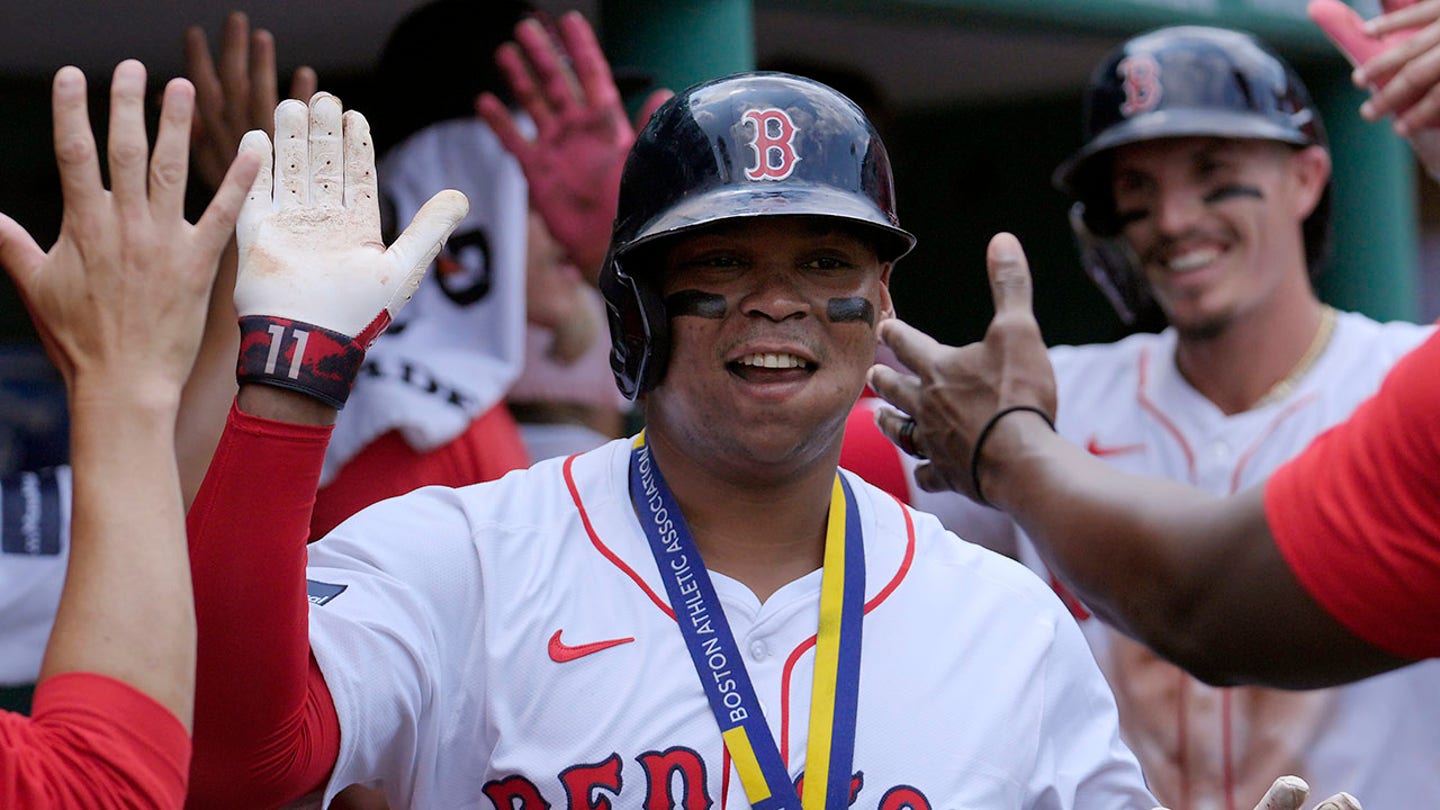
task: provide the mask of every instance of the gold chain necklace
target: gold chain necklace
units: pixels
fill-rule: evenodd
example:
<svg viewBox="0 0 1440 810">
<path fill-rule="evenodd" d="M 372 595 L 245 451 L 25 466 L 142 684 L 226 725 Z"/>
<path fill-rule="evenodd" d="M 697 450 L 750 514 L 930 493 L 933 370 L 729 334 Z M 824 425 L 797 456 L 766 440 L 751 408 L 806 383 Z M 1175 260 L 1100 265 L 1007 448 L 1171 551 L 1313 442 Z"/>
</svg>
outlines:
<svg viewBox="0 0 1440 810">
<path fill-rule="evenodd" d="M 1299 382 L 1308 372 L 1323 353 L 1333 334 L 1336 323 L 1336 309 L 1327 305 L 1322 305 L 1320 324 L 1314 337 L 1305 352 L 1286 376 L 1271 387 L 1251 408 L 1259 408 L 1282 400 L 1289 396 Z"/>
</svg>

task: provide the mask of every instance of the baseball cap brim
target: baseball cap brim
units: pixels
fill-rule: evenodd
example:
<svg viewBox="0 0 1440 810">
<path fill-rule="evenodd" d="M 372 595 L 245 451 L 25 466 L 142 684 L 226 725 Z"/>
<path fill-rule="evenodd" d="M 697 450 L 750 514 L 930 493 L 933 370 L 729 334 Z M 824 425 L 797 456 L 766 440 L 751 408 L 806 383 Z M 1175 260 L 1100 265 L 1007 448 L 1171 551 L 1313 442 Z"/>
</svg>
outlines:
<svg viewBox="0 0 1440 810">
<path fill-rule="evenodd" d="M 1250 111 L 1243 112 L 1209 109 L 1178 109 L 1174 110 L 1159 110 L 1131 118 L 1104 131 L 1058 166 L 1051 180 L 1055 186 L 1070 195 L 1079 197 L 1086 182 L 1095 179 L 1088 176 L 1092 159 L 1119 146 L 1145 141 L 1166 138 L 1215 136 L 1225 138 L 1268 140 L 1298 145 L 1311 143 L 1300 128 L 1308 123 L 1311 114 L 1308 109 L 1297 115 L 1291 127 L 1261 117 Z"/>
</svg>

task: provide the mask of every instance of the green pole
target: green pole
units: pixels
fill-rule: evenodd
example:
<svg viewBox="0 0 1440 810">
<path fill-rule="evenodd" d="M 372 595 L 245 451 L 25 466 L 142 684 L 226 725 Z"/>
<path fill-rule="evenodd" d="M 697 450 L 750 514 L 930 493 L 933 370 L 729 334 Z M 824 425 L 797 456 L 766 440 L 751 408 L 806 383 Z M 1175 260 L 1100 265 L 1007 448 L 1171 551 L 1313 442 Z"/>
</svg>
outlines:
<svg viewBox="0 0 1440 810">
<path fill-rule="evenodd" d="M 604 0 L 601 4 L 601 26 L 607 54 L 615 67 L 642 71 L 653 77 L 655 84 L 678 91 L 700 81 L 755 68 L 753 13 L 750 0 Z"/>
<path fill-rule="evenodd" d="M 1322 298 L 1340 308 L 1359 311 L 1379 320 L 1414 320 L 1419 316 L 1417 267 L 1418 263 L 1417 208 L 1415 198 L 1415 163 L 1408 143 L 1393 134 L 1388 121 L 1371 124 L 1360 118 L 1358 108 L 1368 94 L 1353 87 L 1345 70 L 1328 70 L 1310 84 L 1330 133 L 1335 189 L 1335 258 L 1318 284 Z"/>
</svg>

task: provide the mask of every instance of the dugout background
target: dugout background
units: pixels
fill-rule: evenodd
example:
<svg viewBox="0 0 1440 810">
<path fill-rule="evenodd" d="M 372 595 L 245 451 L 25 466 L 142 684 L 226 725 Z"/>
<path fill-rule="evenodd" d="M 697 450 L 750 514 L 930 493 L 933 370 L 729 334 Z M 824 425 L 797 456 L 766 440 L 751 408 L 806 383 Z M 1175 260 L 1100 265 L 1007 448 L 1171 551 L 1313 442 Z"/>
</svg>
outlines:
<svg viewBox="0 0 1440 810">
<path fill-rule="evenodd" d="M 1355 112 L 1363 96 L 1348 85 L 1348 66 L 1303 16 L 1302 0 L 604 0 L 573 3 L 536 0 L 554 13 L 576 6 L 599 26 L 614 65 L 643 73 L 670 87 L 761 64 L 809 72 L 859 97 L 855 77 L 871 83 L 870 105 L 895 159 L 901 221 L 921 239 L 915 252 L 898 266 L 892 285 L 900 314 L 949 343 L 978 338 L 991 315 L 983 263 L 985 243 L 999 229 L 1019 235 L 1036 274 L 1038 317 L 1050 343 L 1110 340 L 1124 331 L 1107 304 L 1080 273 L 1065 218 L 1067 202 L 1048 182 L 1053 167 L 1079 144 L 1080 93 L 1088 72 L 1110 46 L 1131 34 L 1167 23 L 1197 22 L 1248 28 L 1270 41 L 1298 67 L 1321 108 L 1331 136 L 1337 186 L 1335 261 L 1321 284 L 1326 300 L 1382 318 L 1433 319 L 1440 313 L 1436 268 L 1427 270 L 1420 246 L 1440 242 L 1434 183 L 1419 181 L 1408 149 L 1382 125 L 1365 125 Z M 362 112 L 371 101 L 369 71 L 391 26 L 421 0 L 334 0 L 324 3 L 138 0 L 52 0 L 42 5 L 0 0 L 0 206 L 48 244 L 58 230 L 60 204 L 49 133 L 49 79 L 66 62 L 84 67 L 92 85 L 92 118 L 102 122 L 110 69 L 126 55 L 146 61 L 155 92 L 182 69 L 180 40 L 186 24 L 201 23 L 216 37 L 226 10 L 243 7 L 255 24 L 275 31 L 284 75 L 302 59 L 318 68 L 322 85 Z M 34 332 L 9 282 L 0 280 L 0 471 L 51 462 L 64 452 L 63 392 L 38 358 Z M 1376 0 L 1351 0 L 1368 16 L 1377 10 Z"/>
</svg>

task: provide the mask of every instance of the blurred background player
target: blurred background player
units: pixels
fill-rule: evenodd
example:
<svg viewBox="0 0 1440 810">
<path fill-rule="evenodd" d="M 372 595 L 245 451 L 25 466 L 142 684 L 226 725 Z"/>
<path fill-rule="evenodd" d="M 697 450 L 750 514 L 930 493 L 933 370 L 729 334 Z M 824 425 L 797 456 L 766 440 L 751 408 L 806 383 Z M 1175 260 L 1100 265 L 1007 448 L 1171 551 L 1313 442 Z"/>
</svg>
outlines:
<svg viewBox="0 0 1440 810">
<path fill-rule="evenodd" d="M 1072 212 L 1085 268 L 1128 319 L 1158 307 L 1169 325 L 1161 334 L 1138 334 L 1114 344 L 1053 349 L 1061 434 L 1121 470 L 1173 478 L 1221 496 L 1257 483 L 1373 392 L 1392 363 L 1431 333 L 1429 327 L 1376 323 L 1357 314 L 1339 312 L 1319 302 L 1310 283 L 1327 258 L 1332 188 L 1323 127 L 1304 87 L 1278 55 L 1245 33 L 1179 26 L 1139 35 L 1118 47 L 1100 63 L 1087 86 L 1083 147 L 1056 172 L 1056 183 L 1079 200 Z M 1409 807 L 1440 790 L 1440 774 L 1427 764 L 1440 745 L 1437 730 L 1417 718 L 1413 706 L 1440 698 L 1440 671 L 1430 664 L 1327 692 L 1292 693 L 1258 689 L 1216 689 L 1198 681 L 1099 621 L 1064 591 L 1022 536 L 1019 554 L 1067 597 L 1116 693 L 1125 733 L 1158 797 L 1176 807 L 1239 806 L 1240 798 L 1257 794 L 1276 772 L 1300 773 L 1322 793 L 1352 789 L 1372 808 Z M 1375 746 L 1354 746 L 1357 736 L 1374 732 Z"/>
<path fill-rule="evenodd" d="M 1304 87 L 1283 60 L 1248 35 L 1216 29 L 1180 27 L 1143 34 L 1119 46 L 1098 66 L 1087 89 L 1084 146 L 1057 171 L 1057 184 L 1078 199 L 1073 215 L 1085 268 L 1128 316 L 1157 304 L 1169 326 L 1158 335 L 1139 334 L 1111 345 L 1054 348 L 1060 433 L 1120 469 L 1173 478 L 1222 495 L 1259 482 L 1372 393 L 1393 362 L 1427 336 L 1429 327 L 1376 323 L 1358 314 L 1338 312 L 1318 300 L 1311 282 L 1326 262 L 1333 192 L 1323 127 Z M 1328 692 L 1289 693 L 1258 689 L 1214 689 L 1076 609 L 1121 706 L 1122 726 L 1159 798 L 1177 807 L 1236 806 L 1280 772 L 1301 774 L 1322 794 L 1343 788 L 1361 794 L 1370 808 L 1407 808 L 1440 791 L 1440 773 L 1427 764 L 1440 749 L 1440 730 L 1417 719 L 1413 706 L 1440 699 L 1440 667 L 1426 665 Z M 1358 735 L 1382 728 L 1374 746 L 1355 746 Z M 1022 540 L 1021 555 L 1048 577 L 1048 571 Z"/>
</svg>

